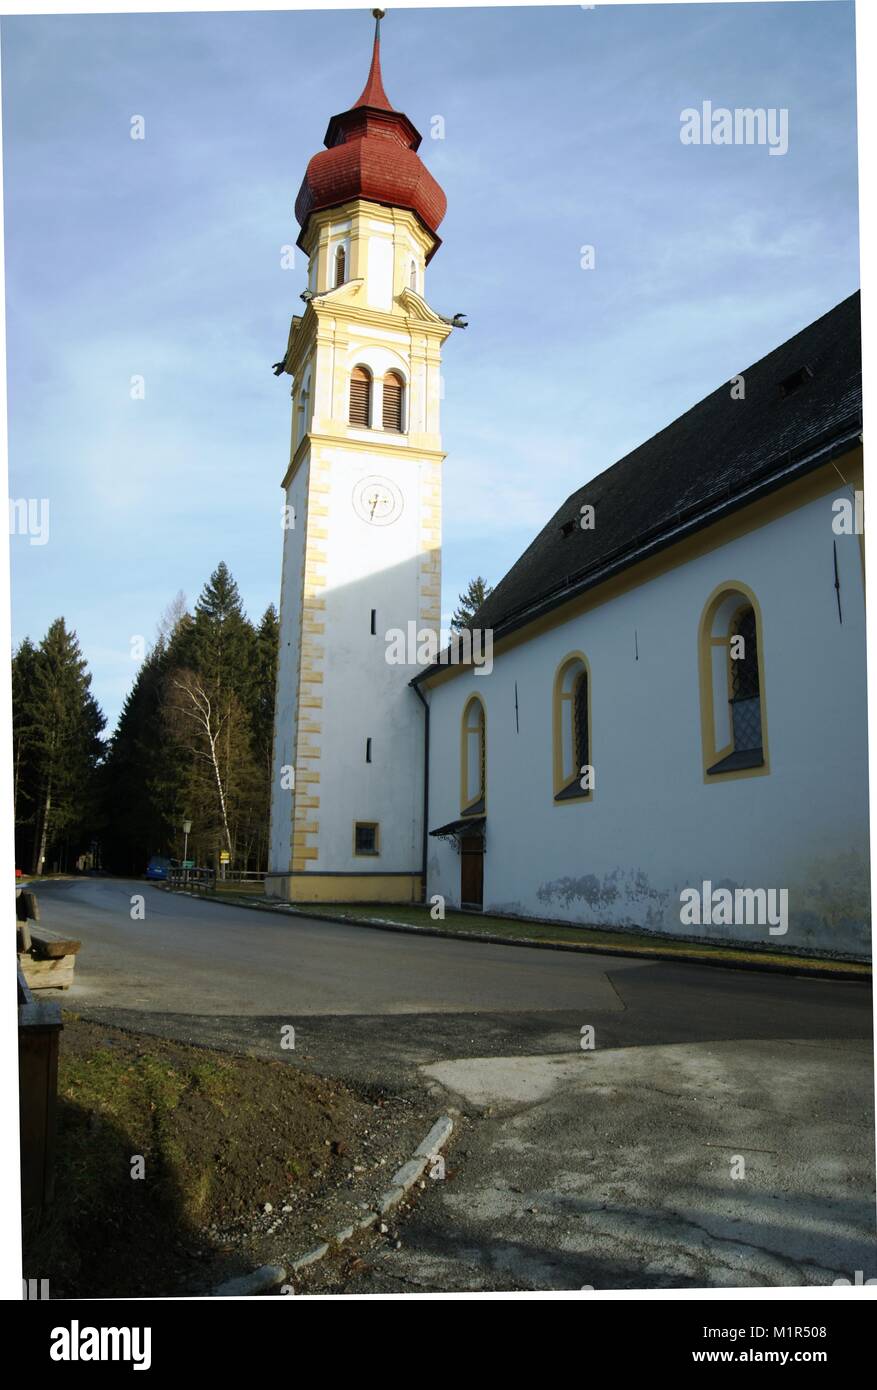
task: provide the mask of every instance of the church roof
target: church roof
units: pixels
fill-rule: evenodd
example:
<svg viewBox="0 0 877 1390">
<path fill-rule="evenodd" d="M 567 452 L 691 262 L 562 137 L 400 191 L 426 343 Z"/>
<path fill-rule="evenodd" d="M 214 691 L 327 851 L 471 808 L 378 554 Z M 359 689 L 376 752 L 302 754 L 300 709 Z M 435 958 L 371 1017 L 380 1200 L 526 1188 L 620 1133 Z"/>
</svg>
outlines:
<svg viewBox="0 0 877 1390">
<path fill-rule="evenodd" d="M 570 495 L 487 599 L 474 621 L 476 626 L 493 629 L 496 637 L 521 626 L 577 594 L 600 583 L 621 570 L 852 448 L 862 430 L 860 296 L 858 291 L 742 373 L 746 398 L 734 399 L 728 381 L 657 434 Z M 594 506 L 595 529 L 581 529 L 582 506 Z"/>
<path fill-rule="evenodd" d="M 422 137 L 408 117 L 392 107 L 383 86 L 380 58 L 380 18 L 377 19 L 370 70 L 363 91 L 351 109 L 331 117 L 324 140 L 326 147 L 311 158 L 295 203 L 295 215 L 302 228 L 297 242 L 301 247 L 308 221 L 313 212 L 331 208 L 359 198 L 412 211 L 435 238 L 428 260 L 441 242 L 436 233 L 447 209 L 446 195 L 416 153 Z"/>
</svg>

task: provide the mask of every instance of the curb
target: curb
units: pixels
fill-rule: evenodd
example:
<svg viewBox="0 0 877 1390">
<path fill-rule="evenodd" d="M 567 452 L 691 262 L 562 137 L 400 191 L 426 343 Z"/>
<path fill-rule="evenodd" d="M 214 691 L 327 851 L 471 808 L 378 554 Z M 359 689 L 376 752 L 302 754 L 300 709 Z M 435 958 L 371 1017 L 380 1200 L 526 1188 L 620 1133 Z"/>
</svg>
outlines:
<svg viewBox="0 0 877 1390">
<path fill-rule="evenodd" d="M 452 1133 L 454 1123 L 447 1113 L 437 1120 L 416 1150 L 413 1157 L 399 1168 L 391 1180 L 392 1185 L 378 1200 L 375 1208 L 353 1224 L 343 1228 L 290 1263 L 289 1273 L 294 1274 L 320 1261 L 334 1248 L 338 1248 L 354 1237 L 357 1232 L 370 1228 L 400 1202 L 420 1178 L 430 1162 L 436 1158 Z M 265 1265 L 248 1274 L 230 1279 L 210 1291 L 206 1297 L 239 1297 L 268 1292 L 287 1280 L 287 1271 L 283 1266 Z"/>
<path fill-rule="evenodd" d="M 711 958 L 682 951 L 662 950 L 659 945 L 654 949 L 583 943 L 525 940 L 482 932 L 444 931 L 435 928 L 374 918 L 306 911 L 283 903 L 267 904 L 228 901 L 222 898 L 188 894 L 202 901 L 281 916 L 283 915 L 375 930 L 534 949 L 664 961 L 672 963 L 804 977 L 871 984 L 871 967 L 865 962 L 848 962 L 861 968 L 857 970 L 843 970 L 830 966 L 810 967 L 795 963 L 795 957 L 790 956 L 788 966 L 784 963 Z M 160 891 L 173 892 L 178 890 L 161 887 Z"/>
</svg>

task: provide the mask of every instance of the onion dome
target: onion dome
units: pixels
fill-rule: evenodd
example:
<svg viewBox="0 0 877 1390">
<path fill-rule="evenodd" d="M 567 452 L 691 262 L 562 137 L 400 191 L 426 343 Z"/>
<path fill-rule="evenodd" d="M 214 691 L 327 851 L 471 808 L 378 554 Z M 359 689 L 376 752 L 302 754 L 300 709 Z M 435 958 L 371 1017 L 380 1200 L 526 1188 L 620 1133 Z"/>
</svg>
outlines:
<svg viewBox="0 0 877 1390">
<path fill-rule="evenodd" d="M 436 231 L 446 212 L 446 195 L 416 153 L 422 137 L 406 115 L 393 109 L 384 89 L 380 63 L 380 11 L 375 11 L 376 27 L 370 71 L 362 93 L 351 109 L 331 117 L 324 140 L 326 148 L 311 158 L 295 203 L 295 215 L 302 228 L 297 243 L 301 245 L 311 214 L 359 198 L 412 211 L 436 240 L 430 257 L 440 242 Z"/>
</svg>

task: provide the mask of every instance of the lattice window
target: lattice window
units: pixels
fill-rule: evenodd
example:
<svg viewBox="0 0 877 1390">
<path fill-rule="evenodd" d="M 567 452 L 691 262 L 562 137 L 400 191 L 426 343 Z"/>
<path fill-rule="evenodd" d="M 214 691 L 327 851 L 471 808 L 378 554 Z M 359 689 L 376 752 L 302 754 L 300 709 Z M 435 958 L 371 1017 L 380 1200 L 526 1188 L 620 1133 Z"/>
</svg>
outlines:
<svg viewBox="0 0 877 1390">
<path fill-rule="evenodd" d="M 736 752 L 756 750 L 762 747 L 761 707 L 756 624 L 754 609 L 750 606 L 740 611 L 732 624 L 730 637 L 731 695 L 730 699 L 733 731 L 734 748 Z"/>
<path fill-rule="evenodd" d="M 573 709 L 573 732 L 576 766 L 578 772 L 589 763 L 588 693 L 588 681 L 587 672 L 583 671 L 577 678 L 574 690 Z"/>
<path fill-rule="evenodd" d="M 465 814 L 480 813 L 484 810 L 486 787 L 486 735 L 484 707 L 478 698 L 472 698 L 465 707 L 463 718 L 463 755 L 461 801 L 461 809 Z"/>
</svg>

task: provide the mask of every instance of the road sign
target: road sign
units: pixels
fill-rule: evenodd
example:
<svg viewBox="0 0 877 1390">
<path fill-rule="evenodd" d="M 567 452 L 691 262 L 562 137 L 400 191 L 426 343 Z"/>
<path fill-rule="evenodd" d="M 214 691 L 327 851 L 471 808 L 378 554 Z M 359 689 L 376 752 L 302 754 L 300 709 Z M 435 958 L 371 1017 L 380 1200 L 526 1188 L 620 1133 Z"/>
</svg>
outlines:
<svg viewBox="0 0 877 1390">
<path fill-rule="evenodd" d="M 181 867 L 186 870 L 195 868 L 195 864 L 194 860 L 183 860 Z"/>
<path fill-rule="evenodd" d="M 220 863 L 228 863 L 230 860 L 230 853 L 227 851 L 220 851 Z"/>
</svg>

